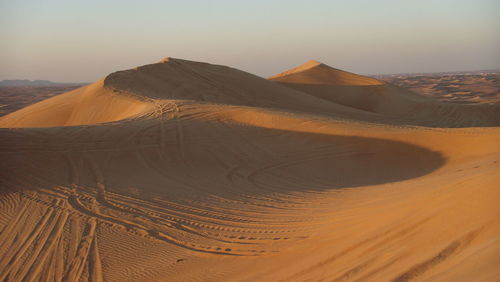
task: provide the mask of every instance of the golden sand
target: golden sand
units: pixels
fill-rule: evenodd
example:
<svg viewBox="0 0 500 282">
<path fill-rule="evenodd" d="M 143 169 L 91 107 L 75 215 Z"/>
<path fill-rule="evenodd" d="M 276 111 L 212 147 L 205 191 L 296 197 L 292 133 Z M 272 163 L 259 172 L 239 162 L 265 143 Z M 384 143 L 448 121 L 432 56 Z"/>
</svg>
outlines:
<svg viewBox="0 0 500 282">
<path fill-rule="evenodd" d="M 498 281 L 500 276 L 500 110 L 495 105 L 463 105 L 443 103 L 373 79 L 335 69 L 313 61 L 267 80 L 229 67 L 169 58 L 157 63 L 114 73 L 92 84 L 32 105 L 0 118 L 0 281 L 381 281 Z"/>
</svg>

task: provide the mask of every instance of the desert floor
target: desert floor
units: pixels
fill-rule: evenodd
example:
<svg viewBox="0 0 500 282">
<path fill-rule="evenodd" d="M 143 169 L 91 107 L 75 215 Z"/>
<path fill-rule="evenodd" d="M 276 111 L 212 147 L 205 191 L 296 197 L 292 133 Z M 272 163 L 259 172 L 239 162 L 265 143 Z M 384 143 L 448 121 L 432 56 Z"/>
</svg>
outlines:
<svg viewBox="0 0 500 282">
<path fill-rule="evenodd" d="M 486 72 L 468 73 L 456 73 L 408 75 L 391 75 L 379 76 L 382 80 L 414 91 L 444 101 L 459 103 L 500 103 L 500 71 Z"/>
</svg>

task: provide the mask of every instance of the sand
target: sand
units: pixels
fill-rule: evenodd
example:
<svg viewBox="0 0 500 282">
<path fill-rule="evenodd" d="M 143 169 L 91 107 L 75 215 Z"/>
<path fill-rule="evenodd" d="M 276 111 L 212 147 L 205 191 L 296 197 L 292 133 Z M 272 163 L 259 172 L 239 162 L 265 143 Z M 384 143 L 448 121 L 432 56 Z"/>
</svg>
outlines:
<svg viewBox="0 0 500 282">
<path fill-rule="evenodd" d="M 495 281 L 500 279 L 500 184 L 500 113 L 495 105 L 453 105 L 433 100 L 377 80 L 341 71 L 313 61 L 267 80 L 229 67 L 169 58 L 161 62 L 111 74 L 95 83 L 29 106 L 0 118 L 0 280 L 15 281 L 323 281 Z"/>
</svg>

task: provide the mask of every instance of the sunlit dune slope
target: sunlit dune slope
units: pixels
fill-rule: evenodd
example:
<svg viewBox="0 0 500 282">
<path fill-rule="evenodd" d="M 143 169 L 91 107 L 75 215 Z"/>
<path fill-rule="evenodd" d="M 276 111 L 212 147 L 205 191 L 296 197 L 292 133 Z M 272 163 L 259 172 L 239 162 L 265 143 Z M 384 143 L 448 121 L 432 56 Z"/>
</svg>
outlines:
<svg viewBox="0 0 500 282">
<path fill-rule="evenodd" d="M 41 127 L 64 126 L 110 122 L 138 116 L 147 112 L 153 108 L 151 103 L 146 100 L 140 100 L 128 93 L 118 92 L 106 87 L 104 81 L 101 80 L 94 83 L 34 104 L 0 118 L 0 127 Z"/>
<path fill-rule="evenodd" d="M 439 128 L 440 124 L 452 127 L 485 120 L 456 108 L 457 119 L 435 120 L 417 111 L 423 104 L 419 102 L 410 118 L 402 118 L 393 113 L 371 111 L 301 91 L 228 67 L 168 58 L 159 63 L 114 73 L 93 84 L 33 105 L 0 119 L 0 185 L 0 281 L 467 281 L 495 281 L 500 279 L 500 206 L 500 127 Z M 308 81 L 335 87 L 387 87 L 374 80 L 336 70 L 327 75 L 321 70 Z M 297 71 L 304 73 L 307 69 L 326 66 L 311 63 Z M 383 100 L 375 100 L 372 109 L 384 109 Z M 338 88 L 327 95 L 345 95 Z M 374 94 L 361 89 L 358 96 Z"/>
<path fill-rule="evenodd" d="M 456 127 L 487 126 L 500 126 L 500 105 L 468 105 L 440 102 L 431 98 L 415 93 L 400 87 L 382 82 L 375 79 L 347 72 L 333 68 L 315 61 L 310 61 L 300 66 L 269 78 L 271 80 L 328 101 L 351 107 L 392 117 L 402 119 L 407 123 L 429 126 Z"/>
</svg>

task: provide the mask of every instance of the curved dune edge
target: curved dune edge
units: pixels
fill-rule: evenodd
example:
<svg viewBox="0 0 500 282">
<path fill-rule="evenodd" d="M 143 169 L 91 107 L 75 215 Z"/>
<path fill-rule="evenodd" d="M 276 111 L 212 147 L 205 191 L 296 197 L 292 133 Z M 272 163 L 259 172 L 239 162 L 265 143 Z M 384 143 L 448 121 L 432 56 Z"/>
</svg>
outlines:
<svg viewBox="0 0 500 282">
<path fill-rule="evenodd" d="M 243 100 L 239 95 L 259 92 L 241 82 L 220 88 L 227 74 L 241 76 L 226 67 L 178 62 L 183 69 L 171 68 L 169 59 L 163 63 L 118 73 L 109 84 L 94 85 L 98 91 L 81 90 L 74 95 L 89 98 L 85 103 L 103 98 L 103 105 L 118 106 L 125 112 L 91 110 L 96 115 L 86 116 L 82 109 L 53 122 L 68 123 L 72 121 L 118 119 L 112 123 L 36 128 L 0 128 L 0 280 L 21 281 L 77 280 L 84 281 L 310 281 L 325 280 L 348 281 L 496 281 L 500 275 L 497 263 L 500 257 L 500 229 L 498 200 L 500 196 L 500 127 L 448 128 L 423 127 L 385 120 L 378 115 L 334 104 L 249 75 L 242 80 L 277 92 Z M 166 76 L 154 75 L 158 71 L 182 73 L 168 91 L 162 91 Z M 145 74 L 133 85 L 122 84 L 138 73 Z M 200 79 L 197 87 L 185 88 L 194 75 Z M 151 88 L 133 89 L 152 81 Z M 238 84 L 243 84 L 241 92 L 234 92 Z M 289 103 L 280 105 L 285 97 Z"/>
</svg>

